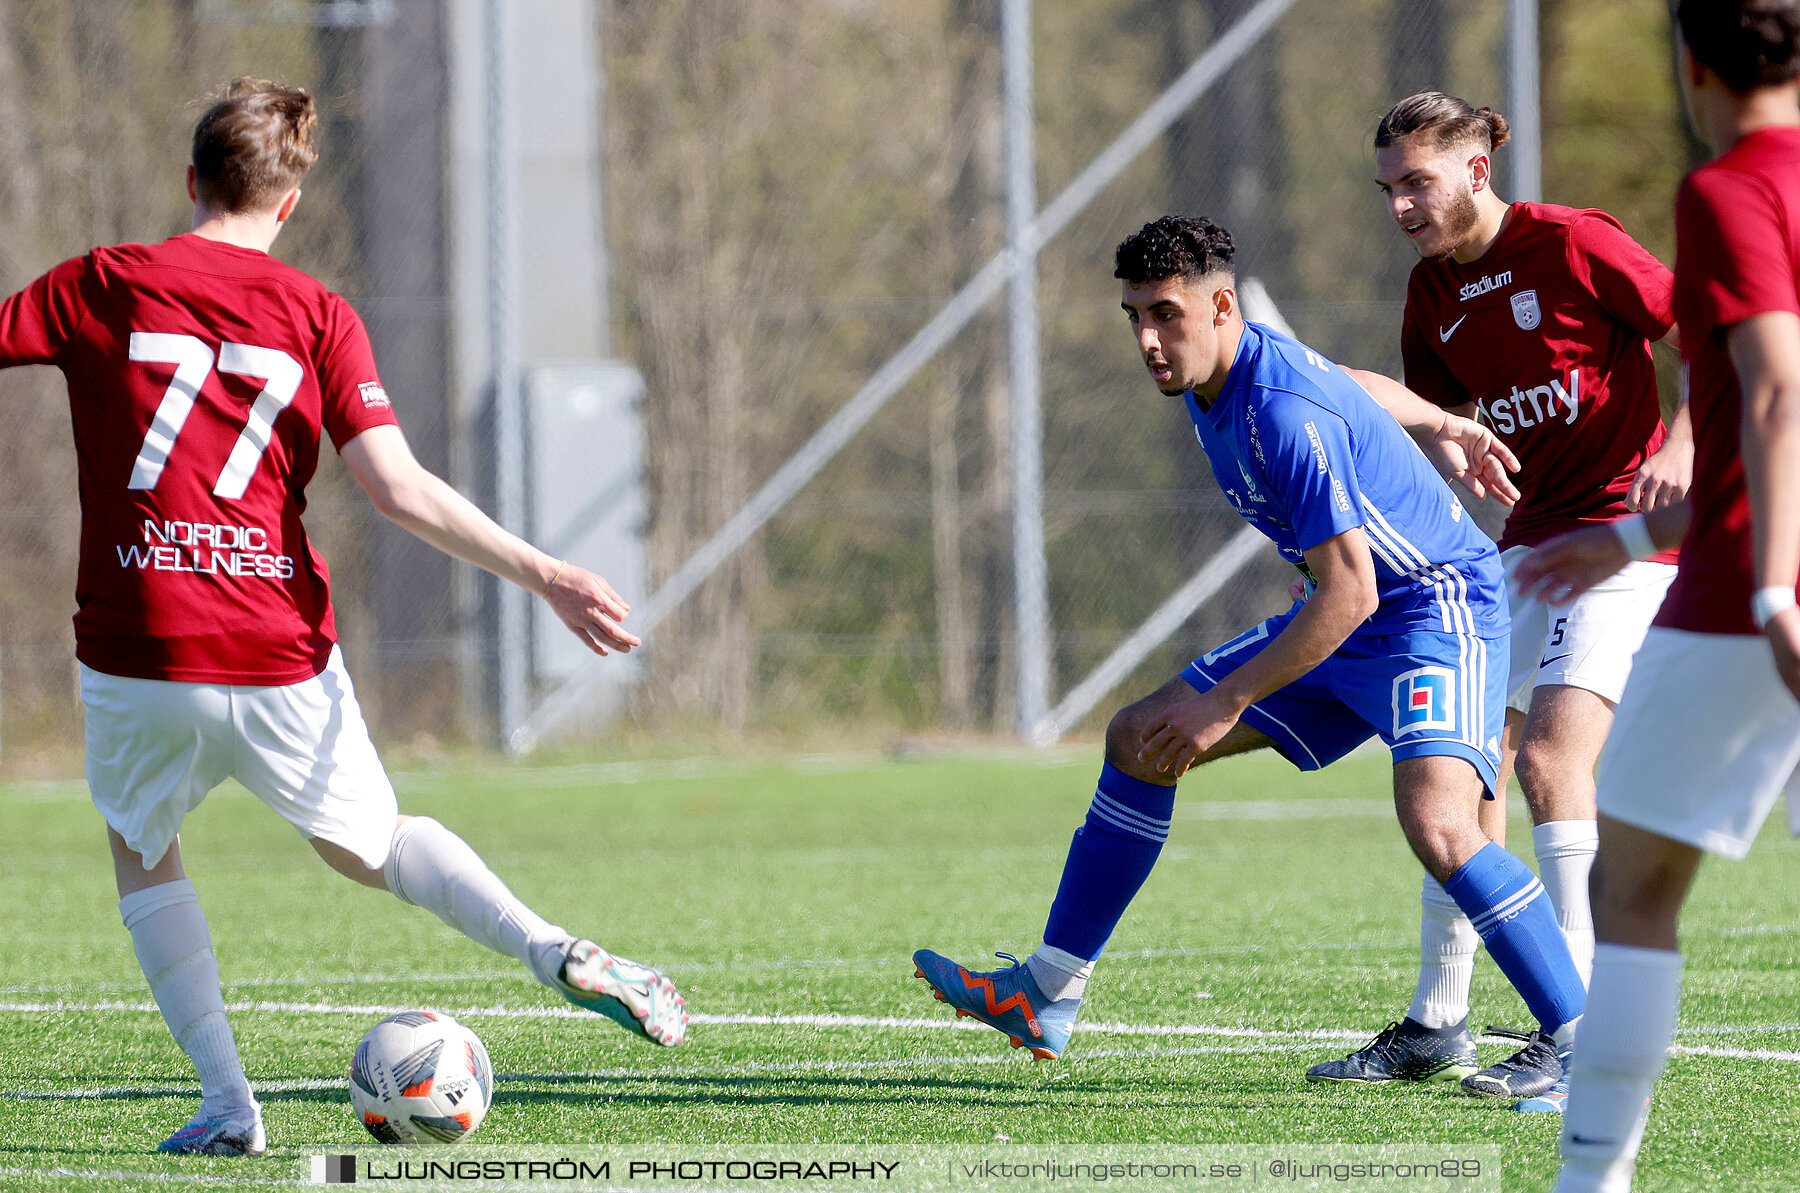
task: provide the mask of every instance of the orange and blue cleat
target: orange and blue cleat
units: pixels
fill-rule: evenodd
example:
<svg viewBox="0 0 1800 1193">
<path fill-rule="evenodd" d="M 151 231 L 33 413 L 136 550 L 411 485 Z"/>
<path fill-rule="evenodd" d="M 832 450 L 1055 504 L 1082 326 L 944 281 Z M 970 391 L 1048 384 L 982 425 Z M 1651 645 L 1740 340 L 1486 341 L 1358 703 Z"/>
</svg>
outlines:
<svg viewBox="0 0 1800 1193">
<path fill-rule="evenodd" d="M 1568 1080 L 1566 1076 L 1557 1081 L 1548 1091 L 1535 1097 L 1522 1099 L 1513 1105 L 1513 1110 L 1522 1112 L 1549 1113 L 1561 1114 L 1565 1112 L 1568 1096 Z"/>
<path fill-rule="evenodd" d="M 913 955 L 916 976 L 923 978 L 932 988 L 936 998 L 953 1006 L 958 1016 L 974 1018 L 1005 1034 L 1016 1048 L 1026 1048 L 1038 1059 L 1056 1060 L 1068 1046 L 1081 1000 L 1074 997 L 1051 1001 L 1042 992 L 1026 967 L 1010 954 L 997 952 L 996 956 L 1012 962 L 1011 968 L 987 973 L 973 972 L 930 950 L 919 950 Z"/>
</svg>

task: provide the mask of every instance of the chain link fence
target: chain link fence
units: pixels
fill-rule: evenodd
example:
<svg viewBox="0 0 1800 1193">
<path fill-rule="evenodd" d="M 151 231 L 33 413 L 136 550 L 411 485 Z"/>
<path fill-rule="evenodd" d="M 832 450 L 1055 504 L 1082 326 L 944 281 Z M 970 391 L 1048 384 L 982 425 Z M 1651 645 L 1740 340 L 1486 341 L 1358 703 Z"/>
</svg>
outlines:
<svg viewBox="0 0 1800 1193">
<path fill-rule="evenodd" d="M 320 161 L 276 254 L 347 294 L 370 325 L 387 388 L 419 457 L 492 511 L 496 494 L 490 303 L 497 283 L 486 173 L 501 161 L 517 169 L 527 531 L 622 584 L 638 607 L 1005 243 L 998 0 L 658 0 L 3 0 L 0 15 L 0 284 L 11 290 L 93 243 L 156 239 L 186 229 L 185 143 L 208 89 L 241 73 L 310 87 L 323 107 Z M 662 622 L 634 664 L 571 657 L 545 625 L 503 649 L 495 586 L 382 523 L 336 462 L 324 462 L 305 518 L 332 571 L 342 639 L 378 737 L 389 744 L 494 743 L 500 677 L 511 666 L 537 704 L 589 668 L 616 668 L 618 682 L 574 720 L 577 737 L 692 734 L 876 740 L 902 733 L 1013 733 L 1016 722 L 1005 320 L 997 302 L 953 340 L 789 503 Z M 1412 257 L 1372 186 L 1371 130 L 1395 97 L 1432 86 L 1504 107 L 1505 7 L 1434 0 L 1302 0 L 1042 252 L 1039 259 L 1053 700 L 1078 682 L 1241 526 L 1214 486 L 1181 407 L 1150 387 L 1118 310 L 1112 246 L 1147 220 L 1171 210 L 1211 214 L 1237 235 L 1241 271 L 1259 278 L 1300 337 L 1340 362 L 1397 372 L 1401 302 Z M 48 369 L 0 376 L 8 428 L 0 454 L 0 767 L 62 756 L 81 739 L 70 625 L 78 516 L 64 393 Z M 1053 196 L 1246 10 L 1252 0 L 1074 0 L 1035 10 L 1037 192 Z M 1267 551 L 1118 688 L 1137 694 L 1281 603 L 1290 572 Z M 499 154 L 486 118 L 485 32 L 495 18 L 513 21 L 517 114 Z M 1595 190 L 1551 199 L 1605 203 Z"/>
</svg>

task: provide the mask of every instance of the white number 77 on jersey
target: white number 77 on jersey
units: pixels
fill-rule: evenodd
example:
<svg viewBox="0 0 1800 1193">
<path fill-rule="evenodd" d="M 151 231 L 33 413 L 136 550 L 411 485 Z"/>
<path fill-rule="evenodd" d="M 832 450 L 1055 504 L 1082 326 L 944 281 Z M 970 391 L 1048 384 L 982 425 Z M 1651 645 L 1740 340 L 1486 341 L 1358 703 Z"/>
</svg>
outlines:
<svg viewBox="0 0 1800 1193">
<path fill-rule="evenodd" d="M 199 338 L 182 334 L 131 332 L 128 355 L 132 361 L 175 364 L 175 374 L 156 411 L 134 464 L 129 490 L 154 490 L 201 387 L 215 366 L 213 351 Z M 220 372 L 263 378 L 265 383 L 212 491 L 215 496 L 234 500 L 242 498 L 271 439 L 273 421 L 292 401 L 304 376 L 301 365 L 281 350 L 239 344 L 222 341 L 216 364 Z"/>
</svg>

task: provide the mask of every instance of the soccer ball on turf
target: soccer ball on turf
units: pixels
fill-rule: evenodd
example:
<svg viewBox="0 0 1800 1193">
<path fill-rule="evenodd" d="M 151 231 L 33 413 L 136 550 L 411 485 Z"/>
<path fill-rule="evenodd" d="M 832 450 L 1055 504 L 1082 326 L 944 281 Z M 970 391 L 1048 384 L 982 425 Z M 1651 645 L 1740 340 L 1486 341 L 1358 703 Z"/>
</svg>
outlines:
<svg viewBox="0 0 1800 1193">
<path fill-rule="evenodd" d="M 357 1046 L 349 1076 L 352 1105 L 362 1124 L 383 1144 L 455 1143 L 465 1138 L 481 1124 L 492 1096 L 492 1071 L 485 1048 L 474 1033 L 449 1016 L 434 1011 L 410 1011 L 390 1016 L 371 1029 Z"/>
</svg>

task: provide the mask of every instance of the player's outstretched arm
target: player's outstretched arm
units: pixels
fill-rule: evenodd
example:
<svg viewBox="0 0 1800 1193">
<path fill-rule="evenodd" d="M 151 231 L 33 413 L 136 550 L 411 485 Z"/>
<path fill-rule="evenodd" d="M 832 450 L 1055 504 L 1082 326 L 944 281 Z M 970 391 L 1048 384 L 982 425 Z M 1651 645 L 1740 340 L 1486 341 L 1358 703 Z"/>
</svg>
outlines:
<svg viewBox="0 0 1800 1193">
<path fill-rule="evenodd" d="M 1520 493 L 1508 474 L 1519 469 L 1519 460 L 1493 432 L 1470 417 L 1437 406 L 1391 378 L 1376 372 L 1345 367 L 1343 371 L 1360 385 L 1409 432 L 1445 478 L 1461 483 L 1479 501 L 1491 495 L 1509 507 L 1515 504 Z"/>
<path fill-rule="evenodd" d="M 381 514 L 436 548 L 544 597 L 564 623 L 596 653 L 625 652 L 642 642 L 620 625 L 630 608 L 603 578 L 573 564 L 557 560 L 499 526 L 481 510 L 417 461 L 398 426 L 371 427 L 344 445 L 341 456 Z"/>
<path fill-rule="evenodd" d="M 1754 531 L 1754 574 L 1757 591 L 1774 597 L 1778 606 L 1757 615 L 1774 651 L 1776 665 L 1787 687 L 1800 698 L 1800 610 L 1793 607 L 1796 578 L 1800 573 L 1800 317 L 1788 311 L 1769 311 L 1732 326 L 1726 339 L 1742 391 L 1741 451 Z"/>
<path fill-rule="evenodd" d="M 1287 626 L 1261 652 L 1196 699 L 1172 705 L 1148 731 L 1139 758 L 1159 772 L 1177 779 L 1202 753 L 1223 738 L 1248 706 L 1303 676 L 1329 657 L 1380 604 L 1372 557 L 1364 529 L 1356 526 L 1303 553 L 1318 586 Z"/>
</svg>

